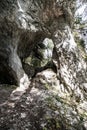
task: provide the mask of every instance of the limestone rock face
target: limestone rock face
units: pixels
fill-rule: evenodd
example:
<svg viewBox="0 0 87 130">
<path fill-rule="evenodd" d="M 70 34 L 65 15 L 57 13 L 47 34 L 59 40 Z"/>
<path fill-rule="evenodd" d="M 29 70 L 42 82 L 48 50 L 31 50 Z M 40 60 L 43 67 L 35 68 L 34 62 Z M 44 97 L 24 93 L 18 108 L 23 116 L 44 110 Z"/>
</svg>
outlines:
<svg viewBox="0 0 87 130">
<path fill-rule="evenodd" d="M 9 84 L 11 85 L 0 85 L 0 100 L 2 100 L 0 103 L 0 130 L 5 130 L 3 129 L 12 130 L 87 130 L 87 72 L 87 61 L 83 57 L 81 52 L 74 40 L 72 32 L 73 17 L 74 15 L 75 1 L 67 0 L 14 0 L 1 0 L 0 3 L 0 83 Z M 47 57 L 50 53 L 50 58 L 47 58 L 46 64 L 43 64 L 44 56 L 41 57 L 40 51 L 46 48 L 42 47 L 43 43 L 50 46 L 50 47 L 47 46 L 45 57 Z M 39 66 L 36 67 L 32 57 L 37 58 L 39 62 Z M 45 40 L 50 38 L 50 45 L 49 44 L 49 40 Z M 6 95 L 6 98 L 3 98 L 3 95 Z M 16 85 L 18 86 L 11 86 Z"/>
<path fill-rule="evenodd" d="M 36 41 L 38 44 L 38 42 L 42 36 L 42 33 L 38 31 L 39 32 L 35 32 L 35 30 L 28 29 L 28 27 L 30 26 L 26 25 L 26 29 L 24 24 L 28 24 L 29 18 L 27 18 L 29 16 L 24 9 L 23 10 L 21 6 L 22 2 L 21 0 L 20 2 L 16 0 L 14 2 L 9 0 L 8 1 L 4 0 L 5 1 L 0 1 L 0 6 L 1 4 L 0 11 L 0 40 L 1 38 L 0 45 L 0 73 L 1 73 L 3 77 L 1 79 L 1 83 L 17 84 L 18 85 L 20 84 L 20 80 L 23 76 L 24 72 L 22 66 L 21 60 L 26 57 L 29 56 Z M 26 1 L 24 5 L 27 6 L 27 2 Z M 26 20 L 28 19 L 28 21 Z M 8 78 L 9 76 L 9 80 Z M 27 7 L 26 8 L 27 10 Z"/>
</svg>

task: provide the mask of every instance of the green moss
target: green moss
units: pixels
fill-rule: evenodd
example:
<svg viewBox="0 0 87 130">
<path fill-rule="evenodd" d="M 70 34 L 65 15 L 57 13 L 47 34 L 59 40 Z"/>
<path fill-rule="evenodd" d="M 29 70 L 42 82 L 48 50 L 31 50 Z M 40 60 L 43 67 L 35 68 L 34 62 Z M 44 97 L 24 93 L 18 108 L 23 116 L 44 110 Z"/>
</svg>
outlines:
<svg viewBox="0 0 87 130">
<path fill-rule="evenodd" d="M 45 89 L 48 90 L 50 89 L 49 83 L 48 85 L 47 82 L 45 85 Z"/>
<path fill-rule="evenodd" d="M 87 61 L 87 56 L 86 57 L 85 55 L 84 60 Z"/>
<path fill-rule="evenodd" d="M 51 101 L 53 100 L 53 97 L 49 97 L 45 99 L 47 100 L 46 101 L 50 102 Z"/>
<path fill-rule="evenodd" d="M 43 129 L 44 130 L 48 130 L 45 126 Z"/>
<path fill-rule="evenodd" d="M 34 67 L 40 67 L 41 65 L 41 61 L 37 58 L 33 58 L 31 62 L 31 63 L 33 66 Z"/>
<path fill-rule="evenodd" d="M 52 118 L 50 118 L 46 120 L 46 126 L 42 129 L 45 130 L 57 130 L 61 128 L 61 124 L 59 123 L 58 119 L 54 118 L 56 119 Z"/>
<path fill-rule="evenodd" d="M 57 101 L 61 103 L 64 103 L 62 99 L 57 95 L 54 96 Z"/>
<path fill-rule="evenodd" d="M 84 40 L 82 39 L 79 40 L 79 45 L 84 48 L 85 48 Z"/>
<path fill-rule="evenodd" d="M 80 39 L 80 35 L 79 32 L 75 31 L 73 33 L 75 41 L 77 44 L 79 48 L 80 46 L 83 51 L 85 47 L 84 40 L 82 39 Z"/>
</svg>

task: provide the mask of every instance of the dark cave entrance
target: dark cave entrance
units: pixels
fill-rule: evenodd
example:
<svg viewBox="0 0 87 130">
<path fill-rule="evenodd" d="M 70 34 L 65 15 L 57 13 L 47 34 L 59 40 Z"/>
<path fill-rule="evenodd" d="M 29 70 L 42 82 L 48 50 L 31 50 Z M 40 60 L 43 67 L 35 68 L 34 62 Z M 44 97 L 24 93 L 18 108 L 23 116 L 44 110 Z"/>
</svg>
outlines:
<svg viewBox="0 0 87 130">
<path fill-rule="evenodd" d="M 17 85 L 17 78 L 15 73 L 13 73 L 13 71 L 9 68 L 5 66 L 0 64 L 0 84 L 4 84 L 13 85 Z"/>
</svg>

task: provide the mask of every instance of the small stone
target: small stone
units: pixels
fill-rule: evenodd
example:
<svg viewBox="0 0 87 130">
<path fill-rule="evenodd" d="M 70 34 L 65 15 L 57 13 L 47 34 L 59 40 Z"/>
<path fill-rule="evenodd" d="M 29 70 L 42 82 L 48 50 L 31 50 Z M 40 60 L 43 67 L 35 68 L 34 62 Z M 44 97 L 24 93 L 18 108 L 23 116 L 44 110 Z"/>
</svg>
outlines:
<svg viewBox="0 0 87 130">
<path fill-rule="evenodd" d="M 26 113 L 21 113 L 21 118 L 25 118 L 26 117 Z"/>
</svg>

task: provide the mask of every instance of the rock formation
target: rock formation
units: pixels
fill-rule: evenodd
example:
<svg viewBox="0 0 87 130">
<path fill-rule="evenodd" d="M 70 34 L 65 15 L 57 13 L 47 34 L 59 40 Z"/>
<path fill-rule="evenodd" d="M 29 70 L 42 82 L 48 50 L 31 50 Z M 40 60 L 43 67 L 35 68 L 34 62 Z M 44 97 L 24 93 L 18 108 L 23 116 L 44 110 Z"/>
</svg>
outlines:
<svg viewBox="0 0 87 130">
<path fill-rule="evenodd" d="M 9 87 L 5 88 L 7 85 L 1 85 L 1 90 L 5 89 L 5 91 L 1 91 L 2 94 L 6 93 L 10 88 L 12 84 L 18 86 L 17 88 L 13 87 L 13 91 L 9 94 L 8 98 L 3 100 L 0 104 L 0 130 L 62 130 L 87 130 L 87 76 L 87 62 L 83 56 L 82 51 L 78 48 L 77 44 L 74 39 L 72 32 L 73 32 L 73 28 L 75 8 L 75 0 L 13 0 L 1 0 L 0 3 L 0 65 L 0 84 L 9 84 Z M 43 44 L 44 42 L 48 44 L 49 40 L 47 42 L 46 39 L 51 39 L 50 47 L 47 46 L 47 50 L 44 51 L 45 47 Z M 51 54 L 50 58 L 45 58 L 43 52 Z M 36 65 L 36 61 L 38 64 Z"/>
</svg>

